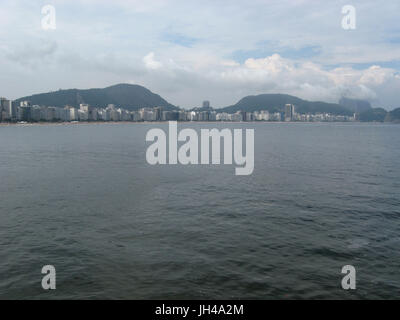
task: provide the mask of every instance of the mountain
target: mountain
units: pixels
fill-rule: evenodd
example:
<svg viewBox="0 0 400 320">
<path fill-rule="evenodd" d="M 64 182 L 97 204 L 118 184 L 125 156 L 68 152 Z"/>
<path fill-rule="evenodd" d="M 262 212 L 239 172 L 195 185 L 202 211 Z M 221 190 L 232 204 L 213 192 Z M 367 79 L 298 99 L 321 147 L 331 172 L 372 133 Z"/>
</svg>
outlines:
<svg viewBox="0 0 400 320">
<path fill-rule="evenodd" d="M 353 99 L 342 97 L 339 102 L 339 105 L 343 106 L 353 112 L 359 113 L 372 109 L 371 105 L 368 101 Z"/>
<path fill-rule="evenodd" d="M 381 122 L 385 121 L 385 119 L 388 113 L 385 109 L 381 108 L 372 108 L 374 109 L 367 110 L 363 112 L 361 112 L 358 116 L 359 121 L 368 122 L 374 121 Z"/>
<path fill-rule="evenodd" d="M 391 122 L 400 123 L 400 108 L 397 108 L 387 113 L 385 120 L 385 122 Z"/>
<path fill-rule="evenodd" d="M 322 102 L 313 102 L 301 99 L 294 96 L 283 94 L 260 94 L 262 95 L 250 96 L 245 97 L 235 104 L 218 110 L 221 112 L 233 113 L 240 111 L 254 112 L 255 111 L 266 110 L 270 112 L 283 112 L 285 104 L 292 104 L 296 106 L 296 112 L 301 113 L 329 113 L 337 115 L 353 115 L 353 112 L 346 108 L 338 104 Z"/>
<path fill-rule="evenodd" d="M 144 87 L 138 85 L 124 84 L 119 84 L 101 89 L 93 89 L 81 90 L 77 89 L 61 90 L 53 92 L 38 94 L 21 98 L 16 100 L 16 103 L 26 100 L 30 101 L 34 105 L 61 107 L 68 106 L 79 107 L 79 104 L 84 103 L 88 104 L 94 107 L 105 107 L 109 104 L 113 104 L 117 107 L 121 107 L 128 110 L 136 110 L 145 107 L 149 107 L 162 106 L 166 110 L 178 109 L 158 95 L 153 93 Z"/>
</svg>

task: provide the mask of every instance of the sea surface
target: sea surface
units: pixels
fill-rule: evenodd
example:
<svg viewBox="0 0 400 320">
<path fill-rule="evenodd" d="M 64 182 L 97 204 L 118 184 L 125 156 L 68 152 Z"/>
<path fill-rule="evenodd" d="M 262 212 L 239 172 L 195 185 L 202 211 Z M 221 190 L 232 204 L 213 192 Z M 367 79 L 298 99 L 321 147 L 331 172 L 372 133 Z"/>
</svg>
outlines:
<svg viewBox="0 0 400 320">
<path fill-rule="evenodd" d="M 158 127 L 167 130 L 166 123 L 142 124 L 115 124 L 43 125 L 0 126 L 0 299 L 400 299 L 400 125 L 381 124 L 295 123 L 179 123 L 177 128 L 255 128 L 255 169 L 251 176 L 235 176 L 235 165 L 175 165 L 153 166 L 147 164 L 145 136 L 148 130 Z M 41 286 L 43 265 L 54 265 L 57 273 L 56 290 L 44 291 Z M 346 264 L 356 267 L 357 290 L 343 291 L 341 270 Z"/>
</svg>

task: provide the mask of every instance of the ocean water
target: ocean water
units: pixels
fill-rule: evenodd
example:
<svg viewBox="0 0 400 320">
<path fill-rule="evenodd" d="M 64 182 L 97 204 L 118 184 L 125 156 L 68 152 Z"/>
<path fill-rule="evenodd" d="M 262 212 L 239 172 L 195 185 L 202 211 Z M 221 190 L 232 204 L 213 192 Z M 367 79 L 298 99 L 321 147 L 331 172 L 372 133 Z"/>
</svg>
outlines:
<svg viewBox="0 0 400 320">
<path fill-rule="evenodd" d="M 151 166 L 146 163 L 146 132 L 153 127 L 167 128 L 166 124 L 131 124 L 44 125 L 0 126 L 0 299 L 364 299 L 400 299 L 400 125 L 317 123 L 208 123 L 179 123 L 178 128 L 255 128 L 255 169 L 251 176 L 234 176 L 234 165 L 177 165 Z M 357 269 L 357 290 L 344 291 L 341 287 L 341 268 L 349 263 Z M 41 287 L 43 265 L 54 265 L 57 271 L 57 290 L 45 291 Z"/>
</svg>

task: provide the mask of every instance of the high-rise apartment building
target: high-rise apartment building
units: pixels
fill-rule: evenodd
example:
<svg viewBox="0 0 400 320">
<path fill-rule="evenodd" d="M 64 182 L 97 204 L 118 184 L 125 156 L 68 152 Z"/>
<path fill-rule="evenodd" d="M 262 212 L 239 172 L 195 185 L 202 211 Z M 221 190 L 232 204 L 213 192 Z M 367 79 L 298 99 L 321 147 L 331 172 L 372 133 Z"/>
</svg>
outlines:
<svg viewBox="0 0 400 320">
<path fill-rule="evenodd" d="M 292 121 L 295 113 L 295 106 L 291 104 L 286 104 L 285 107 L 285 121 Z"/>
<path fill-rule="evenodd" d="M 11 120 L 13 117 L 13 112 L 14 110 L 12 106 L 12 101 L 9 100 L 5 98 L 0 98 L 0 121 Z M 14 116 L 15 118 L 15 115 Z"/>
<path fill-rule="evenodd" d="M 210 107 L 210 101 L 203 101 L 203 108 L 205 109 L 209 109 Z"/>
</svg>

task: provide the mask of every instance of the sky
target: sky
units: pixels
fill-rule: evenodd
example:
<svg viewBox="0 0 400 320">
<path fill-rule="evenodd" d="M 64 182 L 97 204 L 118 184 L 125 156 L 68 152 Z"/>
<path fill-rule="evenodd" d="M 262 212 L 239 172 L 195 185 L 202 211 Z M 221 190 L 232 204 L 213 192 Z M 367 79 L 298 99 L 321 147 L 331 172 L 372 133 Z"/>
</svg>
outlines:
<svg viewBox="0 0 400 320">
<path fill-rule="evenodd" d="M 0 0 L 0 95 L 12 99 L 37 93 L 74 88 L 84 89 L 105 87 L 119 83 L 128 83 L 141 85 L 160 95 L 172 104 L 186 108 L 200 106 L 203 100 L 210 100 L 212 106 L 216 108 L 234 104 L 244 96 L 265 93 L 284 93 L 294 95 L 304 99 L 337 102 L 342 96 L 368 100 L 376 107 L 383 107 L 389 110 L 400 107 L 400 4 L 399 0 L 373 1 L 369 0 L 341 1 L 311 0 L 198 0 Z M 355 9 L 355 29 L 344 29 L 342 7 L 351 4 Z M 55 7 L 55 29 L 43 29 L 43 19 L 49 16 L 41 10 L 46 4 Z"/>
</svg>

